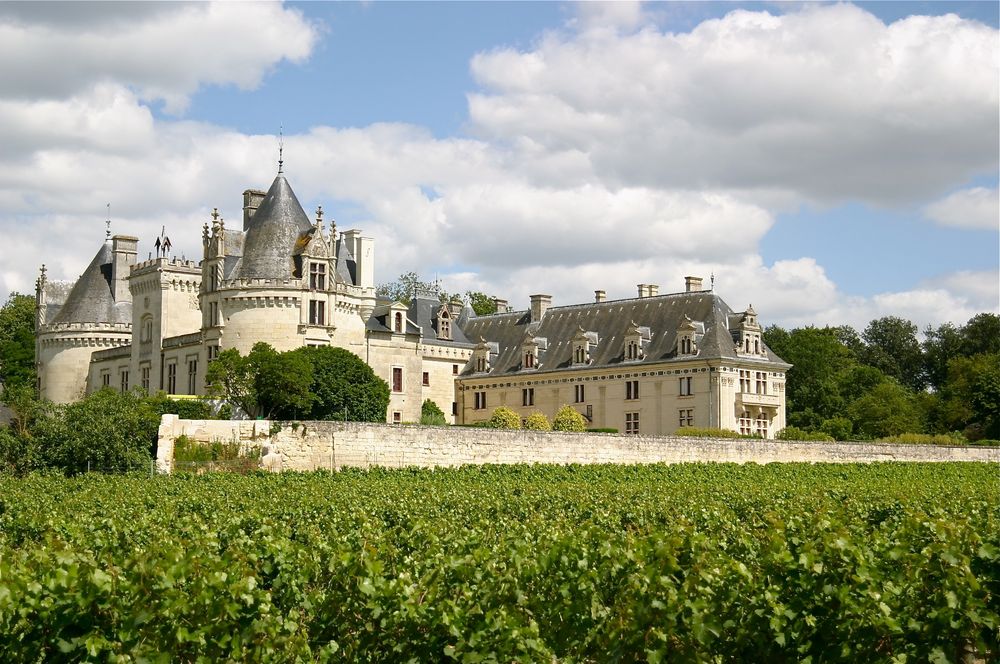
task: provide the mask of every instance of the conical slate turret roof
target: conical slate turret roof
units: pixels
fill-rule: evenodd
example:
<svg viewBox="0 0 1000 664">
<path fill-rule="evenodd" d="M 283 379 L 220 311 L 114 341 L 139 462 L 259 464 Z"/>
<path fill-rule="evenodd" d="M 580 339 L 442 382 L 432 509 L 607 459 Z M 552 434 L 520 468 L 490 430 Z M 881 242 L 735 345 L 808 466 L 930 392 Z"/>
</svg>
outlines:
<svg viewBox="0 0 1000 664">
<path fill-rule="evenodd" d="M 131 323 L 131 302 L 115 303 L 112 280 L 112 248 L 110 240 L 104 243 L 82 275 L 72 287 L 62 307 L 51 323 Z"/>
<path fill-rule="evenodd" d="M 287 279 L 292 276 L 295 245 L 300 236 L 311 229 L 312 225 L 284 176 L 278 174 L 250 221 L 246 233 L 242 257 L 237 276 L 244 279 Z"/>
</svg>

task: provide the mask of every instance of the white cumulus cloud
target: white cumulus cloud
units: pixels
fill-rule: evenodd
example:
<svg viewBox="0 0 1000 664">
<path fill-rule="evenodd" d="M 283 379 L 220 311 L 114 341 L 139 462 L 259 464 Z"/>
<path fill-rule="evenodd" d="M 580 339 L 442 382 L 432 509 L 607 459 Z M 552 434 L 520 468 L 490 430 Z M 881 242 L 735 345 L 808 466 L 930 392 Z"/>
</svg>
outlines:
<svg viewBox="0 0 1000 664">
<path fill-rule="evenodd" d="M 961 228 L 995 230 L 1000 229 L 1000 199 L 997 188 L 976 187 L 955 192 L 927 206 L 924 211 L 926 216 L 941 225 Z"/>
</svg>

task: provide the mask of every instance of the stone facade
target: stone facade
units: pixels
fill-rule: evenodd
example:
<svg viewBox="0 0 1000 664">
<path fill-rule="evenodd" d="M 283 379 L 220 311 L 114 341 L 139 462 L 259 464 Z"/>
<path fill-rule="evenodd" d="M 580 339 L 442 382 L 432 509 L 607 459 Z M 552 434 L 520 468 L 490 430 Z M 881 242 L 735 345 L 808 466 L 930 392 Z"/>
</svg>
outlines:
<svg viewBox="0 0 1000 664">
<path fill-rule="evenodd" d="M 266 342 L 281 352 L 310 344 L 342 347 L 361 357 L 390 387 L 388 423 L 418 422 L 424 399 L 435 401 L 450 423 L 473 423 L 487 419 L 496 406 L 508 406 L 523 417 L 539 411 L 550 418 L 566 403 L 579 410 L 593 428 L 612 428 L 632 435 L 669 435 L 682 426 L 719 427 L 772 439 L 786 424 L 784 376 L 789 366 L 767 348 L 753 307 L 736 313 L 697 277 L 687 277 L 684 292 L 660 294 L 657 284 L 638 284 L 638 298 L 607 300 L 603 290 L 589 303 L 554 307 L 550 295 L 532 295 L 529 309 L 514 312 L 498 299 L 498 313 L 479 317 L 462 301 L 441 302 L 436 293 L 415 293 L 409 305 L 375 298 L 375 243 L 356 229 L 338 233 L 335 224 L 324 224 L 321 207 L 310 220 L 280 170 L 268 191 L 243 191 L 242 227 L 230 228 L 216 210 L 202 228 L 202 260 L 180 260 L 159 255 L 169 240 L 157 239 L 157 257 L 136 263 L 137 238 L 110 234 L 81 278 L 73 283 L 49 282 L 43 268 L 36 285 L 39 389 L 42 397 L 58 402 L 72 401 L 102 387 L 177 395 L 204 395 L 207 365 L 224 349 L 248 353 L 256 342 Z"/>
<path fill-rule="evenodd" d="M 157 465 L 162 472 L 171 472 L 175 439 L 182 434 L 197 442 L 224 441 L 259 447 L 263 454 L 262 467 L 274 471 L 333 470 L 348 467 L 436 467 L 472 464 L 567 463 L 617 463 L 622 464 L 708 462 L 754 463 L 791 462 L 864 463 L 882 461 L 942 462 L 971 461 L 1000 463 L 1000 448 L 856 443 L 799 442 L 743 439 L 716 439 L 614 434 L 508 431 L 460 427 L 435 427 L 357 423 L 319 422 L 281 423 L 273 435 L 270 421 L 245 421 L 181 420 L 173 415 L 164 415 L 159 429 Z"/>
</svg>

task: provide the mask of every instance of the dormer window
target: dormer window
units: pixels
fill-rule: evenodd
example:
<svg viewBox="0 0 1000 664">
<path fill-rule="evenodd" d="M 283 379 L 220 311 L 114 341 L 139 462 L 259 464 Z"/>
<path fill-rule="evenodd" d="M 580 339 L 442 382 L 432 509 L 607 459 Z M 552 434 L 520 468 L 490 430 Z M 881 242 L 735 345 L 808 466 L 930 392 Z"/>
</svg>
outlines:
<svg viewBox="0 0 1000 664">
<path fill-rule="evenodd" d="M 762 342 L 761 333 L 761 329 L 757 321 L 756 313 L 751 306 L 744 313 L 740 326 L 740 342 L 736 345 L 737 350 L 746 355 L 762 355 L 767 354 Z"/>
<path fill-rule="evenodd" d="M 472 362 L 474 373 L 486 373 L 490 371 L 490 364 L 489 360 L 490 354 L 490 347 L 487 343 L 484 338 L 480 338 L 480 342 L 474 347 L 472 355 Z"/>
<path fill-rule="evenodd" d="M 698 324 L 694 323 L 688 316 L 685 316 L 677 332 L 677 349 L 678 355 L 693 355 L 697 353 L 697 345 L 695 341 L 696 335 L 698 331 Z"/>
<path fill-rule="evenodd" d="M 310 262 L 310 282 L 309 286 L 311 290 L 325 290 L 326 286 L 326 263 Z"/>
<path fill-rule="evenodd" d="M 396 312 L 394 315 L 394 320 L 393 329 L 395 333 L 403 333 L 403 314 L 400 312 Z"/>
<path fill-rule="evenodd" d="M 625 340 L 624 357 L 625 361 L 637 361 L 643 359 L 645 355 L 643 350 L 644 342 L 649 340 L 649 328 L 639 326 L 633 321 L 630 325 L 625 334 Z"/>
<path fill-rule="evenodd" d="M 442 305 L 439 310 L 437 316 L 437 338 L 441 340 L 452 340 L 451 314 L 447 305 Z"/>
<path fill-rule="evenodd" d="M 539 347 L 539 342 L 535 339 L 529 336 L 522 345 L 521 353 L 523 369 L 534 369 L 539 367 L 539 359 L 538 355 Z"/>
<path fill-rule="evenodd" d="M 587 333 L 582 327 L 578 327 L 578 329 L 572 340 L 573 349 L 572 364 L 577 365 L 582 365 L 589 364 L 591 360 L 591 344 L 596 342 L 596 336 L 592 333 Z"/>
</svg>

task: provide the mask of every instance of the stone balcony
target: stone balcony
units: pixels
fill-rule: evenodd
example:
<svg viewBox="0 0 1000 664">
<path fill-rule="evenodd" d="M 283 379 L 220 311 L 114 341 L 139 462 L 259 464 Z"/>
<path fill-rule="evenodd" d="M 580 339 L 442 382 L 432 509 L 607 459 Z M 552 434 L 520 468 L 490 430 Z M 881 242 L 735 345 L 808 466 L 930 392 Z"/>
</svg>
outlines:
<svg viewBox="0 0 1000 664">
<path fill-rule="evenodd" d="M 780 396 L 776 395 L 741 393 L 737 393 L 737 405 L 744 406 L 756 406 L 777 408 L 780 404 Z"/>
</svg>

